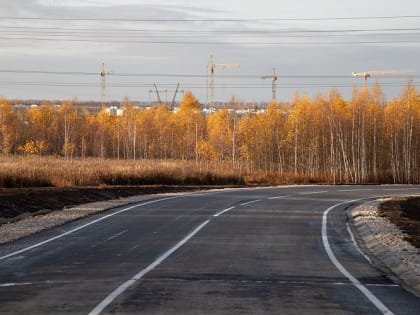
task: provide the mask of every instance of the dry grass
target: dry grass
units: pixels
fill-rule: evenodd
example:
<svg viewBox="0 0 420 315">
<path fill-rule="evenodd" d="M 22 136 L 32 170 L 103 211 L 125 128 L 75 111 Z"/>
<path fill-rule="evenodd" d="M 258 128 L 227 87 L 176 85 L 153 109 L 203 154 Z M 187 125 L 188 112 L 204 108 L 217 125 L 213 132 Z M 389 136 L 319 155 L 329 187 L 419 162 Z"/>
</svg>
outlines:
<svg viewBox="0 0 420 315">
<path fill-rule="evenodd" d="M 13 156 L 9 157 L 0 157 L 0 188 L 41 187 L 107 186 L 116 185 L 245 185 L 269 185 L 327 183 L 331 182 L 321 175 L 315 177 L 299 176 L 288 173 L 283 174 L 260 171 L 248 172 L 243 169 L 232 169 L 229 164 L 211 164 L 205 163 L 201 164 L 194 161 L 170 160 L 140 160 L 136 161 L 124 160 L 115 160 L 91 158 L 87 159 L 67 161 L 62 158 L 50 157 L 32 157 Z"/>
<path fill-rule="evenodd" d="M 0 162 L 0 187 L 6 188 L 19 187 L 50 187 L 92 186 L 113 185 L 151 185 L 155 184 L 164 185 L 235 185 L 244 183 L 243 178 L 238 174 L 231 170 L 219 167 L 213 170 L 202 168 L 194 162 L 189 161 L 153 160 L 141 160 L 137 161 L 117 160 L 90 159 L 66 161 L 61 158 L 45 157 L 41 158 L 37 157 L 1 157 Z"/>
</svg>

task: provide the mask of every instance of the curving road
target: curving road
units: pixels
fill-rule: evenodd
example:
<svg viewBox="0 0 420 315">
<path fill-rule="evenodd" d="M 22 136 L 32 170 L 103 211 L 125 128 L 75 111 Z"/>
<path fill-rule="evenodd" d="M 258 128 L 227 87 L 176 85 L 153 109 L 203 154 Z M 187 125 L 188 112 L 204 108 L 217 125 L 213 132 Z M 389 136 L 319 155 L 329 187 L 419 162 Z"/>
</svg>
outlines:
<svg viewBox="0 0 420 315">
<path fill-rule="evenodd" d="M 237 189 L 186 194 L 173 197 L 157 197 L 141 204 L 119 208 L 40 233 L 0 247 L 0 314 L 382 314 L 420 314 L 420 300 L 389 280 L 385 274 L 372 266 L 359 252 L 352 241 L 346 225 L 345 208 L 373 197 L 420 193 L 420 186 L 291 186 L 259 189 Z"/>
</svg>

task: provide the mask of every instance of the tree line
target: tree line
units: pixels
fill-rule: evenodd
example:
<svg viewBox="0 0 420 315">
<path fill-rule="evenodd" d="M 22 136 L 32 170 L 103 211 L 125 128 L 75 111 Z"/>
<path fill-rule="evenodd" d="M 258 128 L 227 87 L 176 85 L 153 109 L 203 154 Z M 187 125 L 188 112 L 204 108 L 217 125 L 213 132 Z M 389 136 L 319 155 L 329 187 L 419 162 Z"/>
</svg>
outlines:
<svg viewBox="0 0 420 315">
<path fill-rule="evenodd" d="M 398 97 L 388 102 L 384 101 L 383 93 L 377 84 L 371 88 L 354 89 L 350 100 L 346 100 L 334 89 L 327 94 L 312 98 L 296 94 L 292 100 L 285 104 L 270 103 L 264 113 L 239 114 L 228 107 L 204 116 L 199 102 L 190 91 L 184 94 L 178 111 L 174 112 L 164 105 L 141 110 L 127 99 L 122 102 L 123 115 L 110 115 L 105 109 L 96 114 L 81 109 L 75 101 L 63 102 L 59 108 L 45 101 L 41 106 L 15 112 L 11 103 L 4 99 L 0 99 L 0 154 L 4 156 L 17 155 L 46 155 L 61 156 L 66 160 L 91 158 L 139 160 L 144 159 L 170 159 L 195 161 L 202 167 L 229 167 L 233 169 L 300 178 L 308 178 L 318 182 L 343 183 L 420 183 L 420 95 L 409 81 Z"/>
</svg>

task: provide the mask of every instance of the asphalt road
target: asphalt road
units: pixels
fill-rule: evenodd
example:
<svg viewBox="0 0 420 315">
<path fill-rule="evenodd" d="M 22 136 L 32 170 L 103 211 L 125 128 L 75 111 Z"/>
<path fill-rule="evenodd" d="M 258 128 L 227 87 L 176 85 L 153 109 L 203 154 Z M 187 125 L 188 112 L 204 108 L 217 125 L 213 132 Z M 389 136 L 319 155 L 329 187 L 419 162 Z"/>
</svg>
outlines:
<svg viewBox="0 0 420 315">
<path fill-rule="evenodd" d="M 420 299 L 407 292 L 366 261 L 354 245 L 346 227 L 345 207 L 357 204 L 356 199 L 384 196 L 420 193 L 420 186 L 292 186 L 258 189 L 240 189 L 196 193 L 167 198 L 159 197 L 142 204 L 116 209 L 40 233 L 0 247 L 0 314 L 382 314 L 420 314 Z"/>
</svg>

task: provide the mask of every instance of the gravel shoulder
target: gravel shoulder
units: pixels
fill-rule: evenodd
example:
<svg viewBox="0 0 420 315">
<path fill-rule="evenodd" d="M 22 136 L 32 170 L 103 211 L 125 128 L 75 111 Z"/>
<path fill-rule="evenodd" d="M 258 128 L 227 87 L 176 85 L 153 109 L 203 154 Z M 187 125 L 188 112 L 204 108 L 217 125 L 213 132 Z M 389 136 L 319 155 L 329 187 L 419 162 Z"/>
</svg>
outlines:
<svg viewBox="0 0 420 315">
<path fill-rule="evenodd" d="M 408 199 L 412 199 L 413 197 L 390 199 L 380 199 L 365 203 L 348 211 L 349 217 L 359 237 L 358 237 L 361 247 L 369 253 L 369 256 L 374 257 L 373 261 L 379 261 L 378 267 L 387 270 L 383 270 L 398 280 L 402 286 L 420 298 L 420 252 L 417 246 L 417 235 L 419 231 L 411 228 L 419 223 L 416 219 L 406 217 L 403 204 Z M 420 211 L 418 207 L 416 211 Z"/>
<path fill-rule="evenodd" d="M 94 202 L 50 212 L 45 214 L 41 214 L 26 216 L 22 219 L 8 224 L 4 224 L 0 226 L 0 244 L 8 243 L 29 235 L 54 227 L 65 224 L 65 223 L 98 213 L 106 210 L 125 205 L 145 201 L 162 195 L 169 196 L 177 193 L 169 194 L 145 195 L 135 196 L 111 200 Z"/>
<path fill-rule="evenodd" d="M 56 188 L 1 189 L 0 190 L 0 244 L 8 243 L 18 239 L 56 226 L 110 209 L 124 205 L 136 203 L 163 196 L 169 196 L 201 190 L 215 189 L 215 186 L 151 186 L 129 187 L 125 187 L 87 188 L 68 188 L 64 189 Z M 218 189 L 228 187 L 217 186 Z"/>
<path fill-rule="evenodd" d="M 9 189 L 0 189 L 0 225 L 17 221 L 30 216 L 40 215 L 55 211 L 59 211 L 79 205 L 92 202 L 103 201 L 141 195 L 164 193 L 186 192 L 214 188 L 214 186 L 175 186 L 152 185 L 148 186 L 117 186 L 95 187 L 57 188 L 31 188 Z"/>
</svg>

